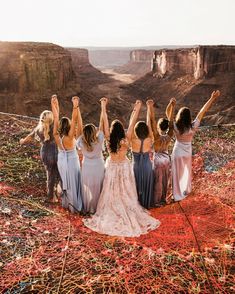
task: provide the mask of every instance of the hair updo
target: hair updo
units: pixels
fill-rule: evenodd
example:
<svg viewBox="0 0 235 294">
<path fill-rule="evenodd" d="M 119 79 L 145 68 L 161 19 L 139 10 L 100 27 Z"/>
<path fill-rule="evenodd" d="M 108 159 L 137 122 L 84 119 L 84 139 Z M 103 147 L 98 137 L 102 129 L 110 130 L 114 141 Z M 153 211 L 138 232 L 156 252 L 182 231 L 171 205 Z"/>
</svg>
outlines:
<svg viewBox="0 0 235 294">
<path fill-rule="evenodd" d="M 134 130 L 136 136 L 141 140 L 142 140 L 146 139 L 149 135 L 149 129 L 147 125 L 144 121 L 140 121 L 136 123 Z"/>
<path fill-rule="evenodd" d="M 158 128 L 162 131 L 166 131 L 169 127 L 169 120 L 165 118 L 160 118 L 158 121 Z"/>
</svg>

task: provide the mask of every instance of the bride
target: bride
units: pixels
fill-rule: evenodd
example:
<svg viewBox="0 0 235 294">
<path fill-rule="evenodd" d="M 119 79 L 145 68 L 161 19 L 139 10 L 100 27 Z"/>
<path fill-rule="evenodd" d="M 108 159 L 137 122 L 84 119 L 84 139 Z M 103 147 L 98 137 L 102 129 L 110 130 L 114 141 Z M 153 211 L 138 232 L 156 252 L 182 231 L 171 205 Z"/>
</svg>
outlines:
<svg viewBox="0 0 235 294">
<path fill-rule="evenodd" d="M 150 216 L 148 212 L 139 204 L 137 194 L 133 169 L 131 162 L 127 159 L 126 155 L 133 130 L 135 124 L 141 107 L 141 101 L 137 100 L 134 107 L 130 120 L 129 126 L 126 135 L 122 123 L 118 120 L 114 120 L 111 125 L 110 132 L 106 110 L 107 98 L 101 98 L 101 105 L 104 114 L 103 118 L 105 135 L 109 143 L 108 148 L 110 155 L 106 163 L 106 168 L 102 191 L 99 200 L 96 213 L 89 219 L 84 219 L 83 222 L 89 228 L 99 233 L 115 236 L 136 237 L 146 233 L 157 228 L 161 224 L 158 220 Z"/>
</svg>

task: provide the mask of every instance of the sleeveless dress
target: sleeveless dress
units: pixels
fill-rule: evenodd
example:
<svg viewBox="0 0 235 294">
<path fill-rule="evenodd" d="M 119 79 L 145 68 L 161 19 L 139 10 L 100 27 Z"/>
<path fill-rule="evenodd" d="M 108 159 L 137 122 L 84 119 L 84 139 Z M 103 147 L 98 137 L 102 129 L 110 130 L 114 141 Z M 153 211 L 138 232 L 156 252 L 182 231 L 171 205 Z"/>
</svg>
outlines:
<svg viewBox="0 0 235 294">
<path fill-rule="evenodd" d="M 176 139 L 173 150 L 172 155 L 172 176 L 173 192 L 173 196 L 175 201 L 179 201 L 183 199 L 190 193 L 192 189 L 191 185 L 192 177 L 192 140 L 195 133 L 201 122 L 197 118 L 192 124 L 192 128 L 180 135 L 175 123 L 174 126 L 174 132 Z"/>
<path fill-rule="evenodd" d="M 69 211 L 73 213 L 81 211 L 83 207 L 82 200 L 81 184 L 80 165 L 78 156 L 76 148 L 70 150 L 66 150 L 63 145 L 62 138 L 60 138 L 60 142 L 63 149 L 59 149 L 58 156 L 58 161 L 57 163 L 62 182 L 62 188 L 63 192 L 62 201 L 62 207 L 69 209 Z"/>
<path fill-rule="evenodd" d="M 104 166 L 104 161 L 102 152 L 104 139 L 104 134 L 100 131 L 98 134 L 98 142 L 92 145 L 93 149 L 92 151 L 87 151 L 86 147 L 83 141 L 82 136 L 79 137 L 77 141 L 77 147 L 82 151 L 83 157 L 81 172 L 82 194 L 84 208 L 84 212 L 95 213 L 97 205 L 100 195 L 104 178 L 105 167 Z"/>
<path fill-rule="evenodd" d="M 48 200 L 52 200 L 54 195 L 54 190 L 59 182 L 60 178 L 57 166 L 57 162 L 58 150 L 56 144 L 54 140 L 53 131 L 53 126 L 50 126 L 49 133 L 50 139 L 46 141 L 45 142 L 44 133 L 37 128 L 37 127 L 32 131 L 30 135 L 35 137 L 35 139 L 39 141 L 41 143 L 40 156 L 46 171 L 47 179 L 47 198 Z"/>
<path fill-rule="evenodd" d="M 167 147 L 171 141 L 171 137 L 167 134 L 165 135 L 160 135 L 159 139 L 161 143 L 161 145 L 160 150 L 154 152 L 154 194 L 153 198 L 154 206 L 160 206 L 166 204 L 166 198 L 169 184 L 170 174 L 170 157 L 168 153 L 168 149 Z"/>
<path fill-rule="evenodd" d="M 152 206 L 153 200 L 153 189 L 154 181 L 153 166 L 151 161 L 149 157 L 149 152 L 144 152 L 143 154 L 143 146 L 144 140 L 141 140 L 141 144 L 140 151 L 139 153 L 135 152 L 133 152 L 132 151 L 134 164 L 133 164 L 135 179 L 139 203 L 144 207 L 148 209 Z"/>
<path fill-rule="evenodd" d="M 135 182 L 133 167 L 130 161 L 126 158 L 122 161 L 114 161 L 108 158 L 106 162 L 106 168 L 102 191 L 98 203 L 96 213 L 89 219 L 84 219 L 83 221 L 85 225 L 92 230 L 102 234 L 113 236 L 136 237 L 146 233 L 157 228 L 161 224 L 158 220 L 150 216 L 148 212 L 139 204 L 138 199 Z"/>
</svg>

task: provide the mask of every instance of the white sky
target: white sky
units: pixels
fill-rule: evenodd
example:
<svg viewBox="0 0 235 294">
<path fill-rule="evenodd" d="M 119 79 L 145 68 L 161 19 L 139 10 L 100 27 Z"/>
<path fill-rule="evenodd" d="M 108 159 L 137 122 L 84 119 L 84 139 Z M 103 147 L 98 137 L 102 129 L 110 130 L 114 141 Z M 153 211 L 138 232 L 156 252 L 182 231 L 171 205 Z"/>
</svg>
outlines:
<svg viewBox="0 0 235 294">
<path fill-rule="evenodd" d="M 160 45 L 184 45 L 207 44 L 230 44 L 235 45 L 235 0 L 130 0 L 0 0 L 0 41 L 39 41 L 52 42 L 64 46 L 137 46 Z"/>
</svg>

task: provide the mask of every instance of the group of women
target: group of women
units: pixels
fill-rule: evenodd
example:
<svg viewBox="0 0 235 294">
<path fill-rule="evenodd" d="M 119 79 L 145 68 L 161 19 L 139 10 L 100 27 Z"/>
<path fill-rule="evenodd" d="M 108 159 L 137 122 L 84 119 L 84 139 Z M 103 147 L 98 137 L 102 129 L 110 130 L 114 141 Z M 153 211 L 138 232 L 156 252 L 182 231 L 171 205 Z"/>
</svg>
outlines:
<svg viewBox="0 0 235 294">
<path fill-rule="evenodd" d="M 212 93 L 210 98 L 198 113 L 196 118 L 192 123 L 190 109 L 186 107 L 180 108 L 174 121 L 174 113 L 176 101 L 173 97 L 166 108 L 166 118 L 161 118 L 156 122 L 153 99 L 147 101 L 147 121 L 137 121 L 142 104 L 140 100 L 136 100 L 126 132 L 120 120 L 114 120 L 109 128 L 107 109 L 108 98 L 100 99 L 101 107 L 100 121 L 98 129 L 92 124 L 83 125 L 79 104 L 79 100 L 76 96 L 72 98 L 73 108 L 71 121 L 68 117 L 59 118 L 59 103 L 56 95 L 52 96 L 51 103 L 52 111 L 45 111 L 41 114 L 38 126 L 25 138 L 20 141 L 22 145 L 34 137 L 38 138 L 42 144 L 41 155 L 47 174 L 47 201 L 54 201 L 54 188 L 60 178 L 62 189 L 62 206 L 72 212 L 79 212 L 88 213 L 92 217 L 83 219 L 85 226 L 97 232 L 114 236 L 120 236 L 135 237 L 155 229 L 160 225 L 159 221 L 151 216 L 145 208 L 157 207 L 165 204 L 170 179 L 172 179 L 173 200 L 178 201 L 183 199 L 191 192 L 192 164 L 192 139 L 205 113 L 220 94 L 218 90 Z M 168 152 L 168 148 L 174 135 L 175 142 L 171 158 Z M 104 141 L 110 156 L 104 162 L 103 155 Z M 80 166 L 78 150 L 83 154 L 82 166 Z M 127 158 L 127 150 L 131 150 L 132 162 Z M 153 148 L 153 159 L 149 158 Z"/>
</svg>

